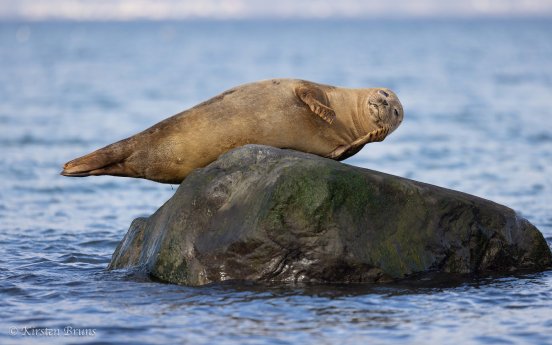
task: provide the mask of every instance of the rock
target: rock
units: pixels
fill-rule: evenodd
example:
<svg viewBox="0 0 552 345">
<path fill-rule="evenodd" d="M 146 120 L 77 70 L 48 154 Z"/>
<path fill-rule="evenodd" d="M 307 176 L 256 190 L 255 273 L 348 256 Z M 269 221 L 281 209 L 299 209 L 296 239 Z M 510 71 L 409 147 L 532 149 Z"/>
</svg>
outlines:
<svg viewBox="0 0 552 345">
<path fill-rule="evenodd" d="M 509 272 L 516 270 L 544 270 L 552 265 L 552 254 L 541 233 L 531 224 L 509 208 L 471 195 L 348 165 L 309 154 L 264 146 L 248 145 L 229 152 L 205 168 L 196 170 L 183 181 L 173 197 L 149 218 L 136 219 L 114 253 L 108 269 L 133 268 L 164 281 L 180 284 L 199 285 L 232 279 L 239 280 L 301 282 L 384 282 L 428 272 L 469 273 Z"/>
</svg>

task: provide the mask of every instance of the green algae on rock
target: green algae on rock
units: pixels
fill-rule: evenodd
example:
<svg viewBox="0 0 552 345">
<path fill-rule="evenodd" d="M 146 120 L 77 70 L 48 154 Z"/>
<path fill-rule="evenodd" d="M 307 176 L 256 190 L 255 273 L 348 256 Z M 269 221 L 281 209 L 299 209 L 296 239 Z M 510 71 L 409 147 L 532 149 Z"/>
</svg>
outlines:
<svg viewBox="0 0 552 345">
<path fill-rule="evenodd" d="M 109 269 L 134 268 L 166 282 L 189 285 L 199 285 L 233 279 L 240 280 L 296 282 L 386 282 L 426 272 L 463 273 L 501 273 L 519 270 L 542 270 L 552 266 L 552 254 L 541 233 L 531 224 L 509 208 L 471 195 L 341 163 L 305 153 L 257 145 L 247 145 L 227 153 L 205 168 L 196 170 L 184 180 L 173 197 L 149 218 L 136 219 L 114 253 Z"/>
</svg>

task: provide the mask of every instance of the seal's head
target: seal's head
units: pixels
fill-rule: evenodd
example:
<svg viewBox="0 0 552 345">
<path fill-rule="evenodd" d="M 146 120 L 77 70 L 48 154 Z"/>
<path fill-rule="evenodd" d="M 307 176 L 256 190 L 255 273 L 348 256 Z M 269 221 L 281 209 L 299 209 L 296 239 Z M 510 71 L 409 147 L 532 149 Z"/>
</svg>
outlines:
<svg viewBox="0 0 552 345">
<path fill-rule="evenodd" d="M 402 123 L 403 117 L 403 108 L 398 98 L 394 92 L 386 88 L 373 88 L 367 90 L 362 100 L 361 123 L 367 134 L 371 134 L 373 138 L 368 142 L 383 141 L 387 135 L 391 133 Z"/>
</svg>

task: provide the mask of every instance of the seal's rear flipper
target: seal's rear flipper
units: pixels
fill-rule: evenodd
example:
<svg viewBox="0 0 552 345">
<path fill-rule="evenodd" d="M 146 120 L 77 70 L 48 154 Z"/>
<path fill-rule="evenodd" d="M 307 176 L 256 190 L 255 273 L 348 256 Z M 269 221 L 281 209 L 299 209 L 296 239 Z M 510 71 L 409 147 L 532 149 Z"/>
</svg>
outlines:
<svg viewBox="0 0 552 345">
<path fill-rule="evenodd" d="M 127 169 L 124 163 L 118 163 L 106 166 L 101 168 L 95 169 L 89 169 L 81 165 L 73 167 L 64 168 L 60 175 L 71 177 L 77 177 L 96 176 L 103 175 L 120 176 L 135 177 L 129 169 Z"/>
<path fill-rule="evenodd" d="M 134 177 L 136 173 L 132 171 L 124 164 L 131 152 L 128 138 L 110 145 L 79 158 L 66 162 L 60 175 L 72 177 L 79 177 L 103 175 L 124 176 Z"/>
</svg>

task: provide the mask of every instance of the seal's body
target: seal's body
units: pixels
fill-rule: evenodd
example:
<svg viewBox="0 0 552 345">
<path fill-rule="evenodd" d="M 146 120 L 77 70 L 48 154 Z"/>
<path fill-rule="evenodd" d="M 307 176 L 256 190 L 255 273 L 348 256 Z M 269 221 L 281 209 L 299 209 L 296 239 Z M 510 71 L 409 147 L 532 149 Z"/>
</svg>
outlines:
<svg viewBox="0 0 552 345">
<path fill-rule="evenodd" d="M 339 160 L 349 157 L 357 152 L 367 143 L 382 140 L 403 121 L 403 109 L 396 95 L 390 90 L 381 88 L 365 89 L 346 89 L 299 80 L 287 79 L 276 79 L 247 84 L 231 89 L 190 109 L 169 118 L 138 134 L 66 163 L 62 175 L 71 176 L 110 175 L 143 178 L 165 183 L 180 183 L 193 169 L 205 166 L 229 150 L 247 144 L 260 144 L 297 150 Z"/>
</svg>

